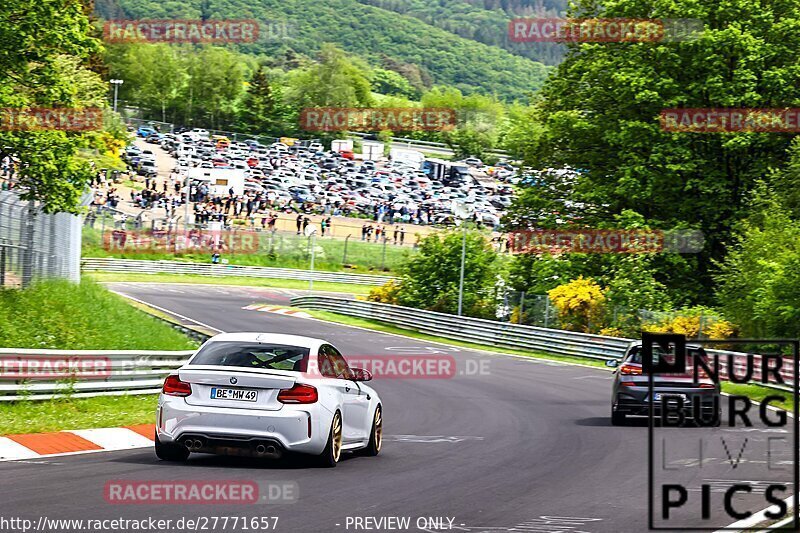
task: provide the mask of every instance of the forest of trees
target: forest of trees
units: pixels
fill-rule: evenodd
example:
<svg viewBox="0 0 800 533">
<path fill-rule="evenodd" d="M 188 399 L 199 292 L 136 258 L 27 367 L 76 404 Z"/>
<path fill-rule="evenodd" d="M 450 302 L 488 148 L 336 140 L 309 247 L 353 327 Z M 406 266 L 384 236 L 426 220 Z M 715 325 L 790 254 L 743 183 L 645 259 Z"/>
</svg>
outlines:
<svg viewBox="0 0 800 533">
<path fill-rule="evenodd" d="M 496 95 L 503 100 L 526 99 L 540 88 L 550 69 L 541 62 L 510 53 L 500 47 L 463 37 L 439 27 L 427 24 L 415 16 L 401 14 L 361 3 L 357 0 L 327 0 L 323 3 L 310 3 L 304 0 L 258 0 L 251 2 L 236 0 L 189 0 L 185 2 L 157 2 L 153 0 L 101 0 L 95 8 L 101 18 L 167 18 L 256 19 L 265 24 L 280 23 L 289 28 L 285 36 L 261 39 L 257 42 L 239 45 L 237 49 L 248 54 L 275 57 L 299 56 L 316 57 L 323 43 L 331 43 L 377 67 L 395 63 L 401 65 L 408 71 L 416 71 L 418 80 L 429 88 L 432 84 L 455 87 L 465 93 L 479 93 Z M 508 28 L 499 27 L 500 36 L 504 39 Z"/>
</svg>

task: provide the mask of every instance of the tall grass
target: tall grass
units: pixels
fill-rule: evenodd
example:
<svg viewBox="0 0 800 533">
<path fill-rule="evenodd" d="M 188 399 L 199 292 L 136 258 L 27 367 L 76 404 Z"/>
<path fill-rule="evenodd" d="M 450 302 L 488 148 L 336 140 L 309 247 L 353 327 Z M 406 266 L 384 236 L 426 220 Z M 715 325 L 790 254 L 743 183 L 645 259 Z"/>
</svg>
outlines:
<svg viewBox="0 0 800 533">
<path fill-rule="evenodd" d="M 12 289 L 0 290 L 0 347 L 55 349 L 112 349 L 183 350 L 196 348 L 196 343 L 162 322 L 131 306 L 121 297 L 110 292 L 95 282 L 84 279 L 79 285 L 64 281 L 41 281 L 24 290 Z"/>
</svg>

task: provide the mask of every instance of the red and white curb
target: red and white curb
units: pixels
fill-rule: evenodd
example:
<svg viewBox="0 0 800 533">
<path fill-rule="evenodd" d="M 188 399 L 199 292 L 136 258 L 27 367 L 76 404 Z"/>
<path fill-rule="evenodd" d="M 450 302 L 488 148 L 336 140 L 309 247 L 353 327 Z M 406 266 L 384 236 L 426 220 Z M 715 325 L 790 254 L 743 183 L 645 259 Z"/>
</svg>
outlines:
<svg viewBox="0 0 800 533">
<path fill-rule="evenodd" d="M 280 314 L 300 318 L 312 318 L 310 314 L 300 311 L 267 305 L 253 304 L 244 307 L 241 309 L 247 310 L 251 310 L 263 312 L 267 312 Z"/>
<path fill-rule="evenodd" d="M 151 424 L 143 424 L 127 427 L 61 431 L 45 433 L 10 435 L 0 437 L 0 461 L 11 461 L 16 460 L 104 451 L 111 451 L 152 447 L 154 438 L 155 426 Z"/>
</svg>

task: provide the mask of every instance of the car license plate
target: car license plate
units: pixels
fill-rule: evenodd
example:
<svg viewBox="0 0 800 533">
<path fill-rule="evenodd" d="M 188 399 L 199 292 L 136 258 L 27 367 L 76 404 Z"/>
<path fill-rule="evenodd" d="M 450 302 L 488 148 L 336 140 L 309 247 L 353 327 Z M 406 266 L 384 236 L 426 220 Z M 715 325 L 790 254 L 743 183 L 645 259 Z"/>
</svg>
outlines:
<svg viewBox="0 0 800 533">
<path fill-rule="evenodd" d="M 687 397 L 685 394 L 677 393 L 655 393 L 654 397 L 656 401 L 661 401 L 662 397 L 668 400 L 673 399 L 681 398 L 685 402 L 687 401 Z"/>
<path fill-rule="evenodd" d="M 221 388 L 213 387 L 211 390 L 211 399 L 219 399 L 256 402 L 257 398 L 257 390 L 243 389 Z"/>
</svg>

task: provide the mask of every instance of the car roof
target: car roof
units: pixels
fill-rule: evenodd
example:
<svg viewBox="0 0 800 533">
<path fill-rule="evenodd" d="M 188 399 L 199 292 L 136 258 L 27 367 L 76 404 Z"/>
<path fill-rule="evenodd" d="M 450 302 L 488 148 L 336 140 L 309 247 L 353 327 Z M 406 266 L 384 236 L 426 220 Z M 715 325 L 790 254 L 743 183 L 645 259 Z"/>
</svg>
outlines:
<svg viewBox="0 0 800 533">
<path fill-rule="evenodd" d="M 302 336 L 284 334 L 265 332 L 238 332 L 234 333 L 221 333 L 211 338 L 208 342 L 254 342 L 268 344 L 277 344 L 295 346 L 307 348 L 314 350 L 318 349 L 322 344 L 328 344 L 328 342 L 322 339 Z"/>
</svg>

